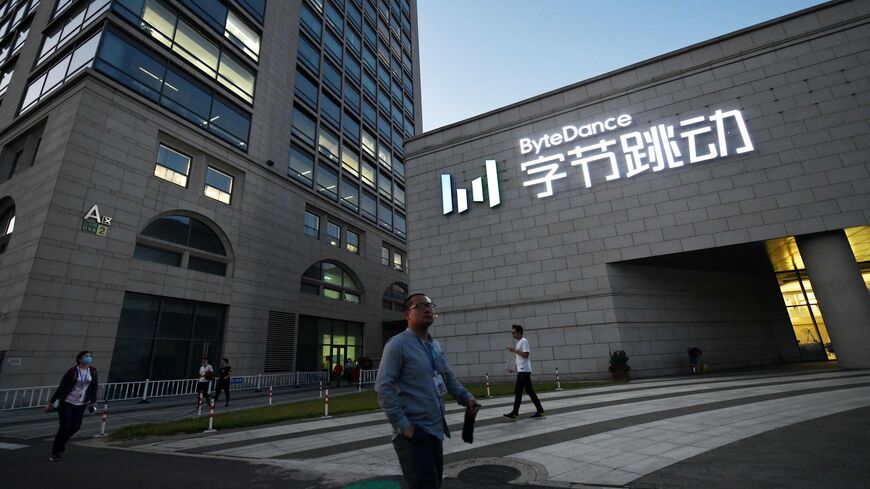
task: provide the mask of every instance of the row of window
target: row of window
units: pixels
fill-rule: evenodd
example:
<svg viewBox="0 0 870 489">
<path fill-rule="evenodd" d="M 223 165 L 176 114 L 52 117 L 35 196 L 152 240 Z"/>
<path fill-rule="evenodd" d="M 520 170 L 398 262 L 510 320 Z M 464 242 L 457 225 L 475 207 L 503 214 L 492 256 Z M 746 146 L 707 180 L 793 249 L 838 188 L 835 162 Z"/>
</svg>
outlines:
<svg viewBox="0 0 870 489">
<path fill-rule="evenodd" d="M 405 271 L 405 257 L 404 253 L 391 245 L 383 244 L 382 247 L 382 256 L 381 263 L 383 266 L 390 267 L 398 271 Z"/>
<path fill-rule="evenodd" d="M 288 174 L 308 187 L 313 187 L 322 196 L 341 205 L 355 213 L 404 239 L 406 235 L 406 220 L 404 214 L 392 206 L 385 187 L 380 193 L 383 197 L 379 199 L 377 195 L 360 188 L 358 177 L 353 177 L 345 171 L 340 172 L 320 159 L 315 168 L 315 158 L 295 143 L 291 144 L 288 168 Z M 384 176 L 381 182 L 391 182 L 383 173 L 378 173 Z"/>
<path fill-rule="evenodd" d="M 15 31 L 19 26 L 23 26 L 30 23 L 23 21 L 28 15 L 36 10 L 40 4 L 40 0 L 9 0 L 0 5 L 0 39 Z"/>
<path fill-rule="evenodd" d="M 113 10 L 130 23 L 147 33 L 168 49 L 181 57 L 210 78 L 216 80 L 223 86 L 249 104 L 253 104 L 256 79 L 256 72 L 245 65 L 245 63 L 232 55 L 226 47 L 210 40 L 178 15 L 178 11 L 161 0 L 115 0 Z"/>
<path fill-rule="evenodd" d="M 0 254 L 4 253 L 8 246 L 10 238 L 14 230 L 15 224 L 15 208 L 14 203 L 10 197 L 5 197 L 0 200 Z"/>
<path fill-rule="evenodd" d="M 154 173 L 157 177 L 185 188 L 188 186 L 188 179 L 191 167 L 191 157 L 164 144 L 160 144 L 157 157 Z M 234 177 L 207 164 L 203 195 L 230 205 L 233 188 Z"/>
<path fill-rule="evenodd" d="M 66 21 L 58 25 L 44 35 L 41 48 L 37 60 L 36 64 L 39 65 L 73 38 L 78 33 L 97 19 L 103 13 L 107 10 L 111 0 L 92 0 L 82 4 L 78 7 L 77 12 L 69 16 Z"/>
<path fill-rule="evenodd" d="M 261 40 L 259 33 L 244 21 L 222 0 L 180 0 L 181 4 L 185 6 L 213 29 L 219 35 L 229 40 L 239 48 L 254 61 L 259 61 L 259 56 Z M 148 0 L 135 0 L 139 2 Z"/>
<path fill-rule="evenodd" d="M 321 218 L 319 215 L 309 211 L 305 211 L 304 218 L 304 234 L 315 239 L 320 239 L 321 223 Z M 326 238 L 331 245 L 342 249 L 342 226 L 327 216 Z M 344 248 L 349 252 L 353 254 L 360 254 L 360 233 L 347 229 L 344 239 Z"/>
</svg>

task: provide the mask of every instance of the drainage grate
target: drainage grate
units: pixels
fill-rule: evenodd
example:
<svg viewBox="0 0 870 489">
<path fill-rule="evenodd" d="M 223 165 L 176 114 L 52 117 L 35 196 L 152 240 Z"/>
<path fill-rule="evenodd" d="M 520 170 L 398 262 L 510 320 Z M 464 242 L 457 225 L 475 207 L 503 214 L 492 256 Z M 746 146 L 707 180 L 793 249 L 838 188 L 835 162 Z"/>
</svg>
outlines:
<svg viewBox="0 0 870 489">
<path fill-rule="evenodd" d="M 490 464 L 488 465 L 481 465 L 468 468 L 463 470 L 458 474 L 458 478 L 463 481 L 477 486 L 496 485 L 502 484 L 513 480 L 519 477 L 522 473 L 517 469 L 509 466 Z"/>
</svg>

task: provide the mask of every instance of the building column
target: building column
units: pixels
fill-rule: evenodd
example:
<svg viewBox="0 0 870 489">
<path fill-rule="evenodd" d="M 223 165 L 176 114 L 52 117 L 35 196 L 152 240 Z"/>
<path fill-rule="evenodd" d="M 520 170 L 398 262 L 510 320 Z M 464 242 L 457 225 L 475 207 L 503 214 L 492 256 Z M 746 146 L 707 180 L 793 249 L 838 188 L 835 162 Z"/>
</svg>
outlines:
<svg viewBox="0 0 870 489">
<path fill-rule="evenodd" d="M 833 231 L 796 236 L 796 241 L 840 365 L 845 369 L 870 368 L 870 296 L 864 282 L 844 230 Z"/>
</svg>

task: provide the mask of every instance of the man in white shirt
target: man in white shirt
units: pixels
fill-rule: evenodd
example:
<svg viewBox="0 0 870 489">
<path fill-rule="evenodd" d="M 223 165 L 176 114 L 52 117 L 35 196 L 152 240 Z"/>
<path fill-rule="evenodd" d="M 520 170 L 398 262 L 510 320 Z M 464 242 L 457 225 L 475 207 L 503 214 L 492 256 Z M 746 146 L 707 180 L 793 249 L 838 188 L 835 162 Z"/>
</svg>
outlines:
<svg viewBox="0 0 870 489">
<path fill-rule="evenodd" d="M 514 420 L 518 419 L 519 409 L 522 399 L 523 389 L 529 395 L 536 408 L 536 413 L 531 416 L 531 418 L 541 418 L 545 416 L 544 410 L 533 388 L 530 377 L 531 373 L 530 348 L 528 340 L 523 337 L 523 327 L 520 325 L 512 325 L 512 336 L 517 341 L 516 346 L 507 348 L 509 351 L 514 353 L 516 357 L 516 364 L 517 378 L 515 386 L 515 400 L 512 412 L 504 414 L 505 417 Z"/>
<path fill-rule="evenodd" d="M 199 371 L 199 378 L 197 384 L 197 393 L 204 401 L 207 406 L 210 402 L 210 397 L 209 392 L 210 382 L 214 377 L 214 369 L 209 363 L 207 357 L 203 357 Z"/>
</svg>

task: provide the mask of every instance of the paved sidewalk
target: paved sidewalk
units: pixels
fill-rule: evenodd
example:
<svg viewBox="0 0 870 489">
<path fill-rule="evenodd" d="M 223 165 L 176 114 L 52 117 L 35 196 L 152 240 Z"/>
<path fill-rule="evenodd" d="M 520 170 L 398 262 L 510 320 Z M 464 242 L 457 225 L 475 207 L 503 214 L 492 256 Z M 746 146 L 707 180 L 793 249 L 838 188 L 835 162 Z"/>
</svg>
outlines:
<svg viewBox="0 0 870 489">
<path fill-rule="evenodd" d="M 870 451 L 870 371 L 840 371 L 827 364 L 724 373 L 713 376 L 654 379 L 604 387 L 547 393 L 540 396 L 549 416 L 543 419 L 527 419 L 531 409 L 515 422 L 503 418 L 513 400 L 506 397 L 483 400 L 472 446 L 455 438 L 445 441 L 445 488 L 534 486 L 539 487 L 724 488 L 861 488 L 870 478 L 870 466 L 864 462 Z M 129 478 L 128 488 L 140 487 L 135 476 L 143 463 L 172 467 L 173 473 L 161 473 L 161 481 L 179 479 L 172 486 L 181 488 L 197 486 L 185 480 L 198 469 L 208 471 L 215 479 L 215 487 L 235 487 L 246 478 L 260 487 L 325 489 L 347 487 L 394 487 L 401 478 L 389 438 L 389 427 L 382 413 L 374 412 L 199 435 L 188 435 L 107 445 L 102 441 L 79 437 L 71 456 L 93 453 L 117 466 L 129 466 L 128 472 L 116 472 L 120 482 Z M 28 448 L 3 450 L 3 442 L 20 443 L 8 438 L 0 440 L 0 461 L 9 454 L 26 454 L 30 450 L 48 450 L 43 440 L 20 441 Z M 38 487 L 41 473 L 24 474 L 17 464 L 8 471 L 10 482 L 25 480 Z M 453 405 L 448 408 L 448 421 L 454 434 L 460 431 L 463 408 Z M 35 455 L 33 468 L 43 464 L 44 453 Z M 286 394 L 317 397 L 317 390 Z M 182 406 L 150 409 L 165 414 Z"/>
</svg>

